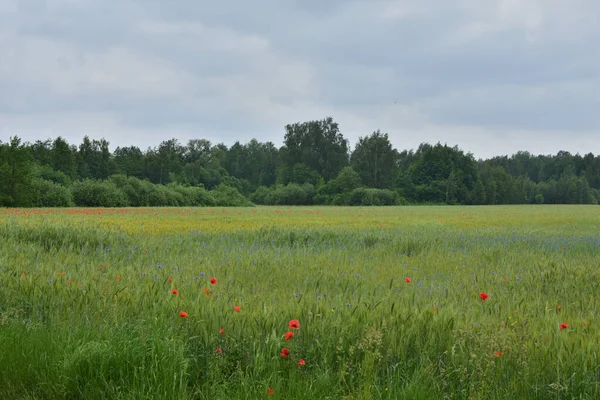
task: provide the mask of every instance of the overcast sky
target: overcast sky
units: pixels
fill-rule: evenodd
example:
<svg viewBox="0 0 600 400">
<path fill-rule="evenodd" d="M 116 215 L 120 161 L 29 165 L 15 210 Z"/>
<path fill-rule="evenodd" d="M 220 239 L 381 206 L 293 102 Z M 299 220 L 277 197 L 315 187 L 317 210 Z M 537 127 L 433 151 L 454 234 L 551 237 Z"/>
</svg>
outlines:
<svg viewBox="0 0 600 400">
<path fill-rule="evenodd" d="M 183 144 L 192 138 L 206 138 L 215 143 L 247 142 L 252 138 L 281 145 L 286 124 L 332 116 L 351 144 L 378 129 L 387 133 L 399 150 L 415 148 L 422 142 L 454 144 L 480 158 L 526 150 L 536 154 L 561 151 L 600 153 L 600 0 L 252 0 L 207 1 L 197 0 L 0 0 L 0 140 L 7 141 L 13 134 L 30 141 L 61 136 L 78 145 L 84 135 L 110 140 L 111 146 L 136 145 L 144 149 L 176 136 Z"/>
</svg>

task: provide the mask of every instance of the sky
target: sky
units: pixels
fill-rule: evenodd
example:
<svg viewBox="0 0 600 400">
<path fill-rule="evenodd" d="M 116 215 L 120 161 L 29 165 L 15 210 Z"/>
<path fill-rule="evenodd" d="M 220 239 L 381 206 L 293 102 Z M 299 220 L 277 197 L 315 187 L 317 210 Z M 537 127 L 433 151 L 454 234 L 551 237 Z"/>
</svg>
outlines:
<svg viewBox="0 0 600 400">
<path fill-rule="evenodd" d="M 333 117 L 353 149 L 357 140 L 378 130 L 387 134 L 397 150 L 416 149 L 421 142 L 455 145 L 481 159 L 525 150 L 535 154 L 556 154 L 559 150 L 600 155 L 600 0 L 229 0 L 224 2 L 185 0 L 0 0 L 0 140 L 6 142 L 13 134 L 29 142 L 61 136 L 77 146 L 85 135 L 109 140 L 111 147 L 137 145 L 143 150 L 174 137 L 184 144 L 191 138 L 204 138 L 216 143 L 248 142 L 251 138 L 282 145 L 286 124 Z"/>
</svg>

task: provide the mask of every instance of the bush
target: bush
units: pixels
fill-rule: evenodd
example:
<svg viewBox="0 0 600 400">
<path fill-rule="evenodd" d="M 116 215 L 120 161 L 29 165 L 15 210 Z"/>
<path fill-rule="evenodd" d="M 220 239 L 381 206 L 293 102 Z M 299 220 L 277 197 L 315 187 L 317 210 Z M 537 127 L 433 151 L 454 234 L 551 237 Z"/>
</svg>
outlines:
<svg viewBox="0 0 600 400">
<path fill-rule="evenodd" d="M 352 191 L 346 199 L 346 204 L 352 206 L 389 206 L 397 204 L 397 193 L 389 190 L 383 189 L 361 188 L 357 188 Z"/>
<path fill-rule="evenodd" d="M 66 187 L 51 181 L 39 178 L 34 178 L 31 183 L 32 203 L 32 207 L 69 207 L 73 205 L 72 196 L 70 190 Z"/>
<path fill-rule="evenodd" d="M 35 165 L 33 169 L 33 175 L 38 178 L 58 184 L 66 187 L 71 185 L 71 178 L 61 171 L 57 171 L 46 165 L 43 166 Z"/>
<path fill-rule="evenodd" d="M 210 192 L 213 197 L 215 202 L 214 206 L 225 207 L 229 206 L 236 207 L 250 207 L 255 205 L 240 193 L 237 189 L 231 187 L 224 184 L 219 184 L 215 189 Z"/>
<path fill-rule="evenodd" d="M 116 186 L 116 184 L 112 181 L 100 181 L 89 179 L 86 180 L 75 182 L 71 189 L 75 205 L 85 207 L 124 207 L 129 205 L 128 198 L 126 194 Z"/>
<path fill-rule="evenodd" d="M 250 199 L 253 203 L 257 204 L 268 205 L 272 205 L 273 194 L 274 190 L 265 186 L 260 186 L 251 196 L 250 194 Z"/>
</svg>

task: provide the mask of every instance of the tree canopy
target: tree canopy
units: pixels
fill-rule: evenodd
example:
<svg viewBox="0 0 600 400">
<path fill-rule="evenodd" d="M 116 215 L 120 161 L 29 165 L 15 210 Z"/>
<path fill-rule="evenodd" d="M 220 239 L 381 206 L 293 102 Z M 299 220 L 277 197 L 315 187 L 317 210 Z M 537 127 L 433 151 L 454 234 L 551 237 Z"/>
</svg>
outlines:
<svg viewBox="0 0 600 400">
<path fill-rule="evenodd" d="M 250 204 L 247 198 L 258 204 L 319 204 L 374 205 L 419 203 L 442 204 L 598 204 L 600 189 L 600 157 L 590 153 L 583 155 L 560 151 L 554 155 L 533 155 L 524 150 L 514 154 L 478 160 L 455 145 L 422 143 L 417 149 L 395 150 L 387 133 L 377 130 L 359 138 L 352 150 L 332 117 L 285 125 L 282 146 L 253 139 L 246 143 L 235 142 L 230 146 L 199 138 L 181 144 L 177 138 L 166 139 L 157 146 L 143 150 L 136 146 L 118 147 L 111 153 L 109 141 L 84 137 L 80 145 L 70 144 L 62 136 L 25 144 L 17 136 L 4 143 L 0 141 L 0 206 L 11 207 L 89 205 L 143 206 L 148 205 L 228 205 L 227 198 L 235 199 L 229 205 Z"/>
</svg>

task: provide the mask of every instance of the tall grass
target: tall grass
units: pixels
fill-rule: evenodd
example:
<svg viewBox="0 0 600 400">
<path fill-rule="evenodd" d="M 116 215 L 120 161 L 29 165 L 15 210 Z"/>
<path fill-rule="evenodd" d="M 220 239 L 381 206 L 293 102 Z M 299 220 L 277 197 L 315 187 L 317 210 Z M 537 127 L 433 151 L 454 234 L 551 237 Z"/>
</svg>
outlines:
<svg viewBox="0 0 600 400">
<path fill-rule="evenodd" d="M 87 210 L 5 210 L 0 220 L 0 398 L 57 399 L 232 399 L 236 398 L 337 399 L 507 399 L 600 398 L 599 271 L 598 207 L 518 207 L 476 207 L 318 208 Z M 298 330 L 287 327 L 292 318 L 300 321 Z M 283 340 L 287 331 L 295 332 L 289 341 Z M 290 350 L 288 358 L 280 356 L 283 348 Z M 480 298 L 481 291 L 490 295 L 485 301 Z"/>
</svg>

